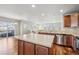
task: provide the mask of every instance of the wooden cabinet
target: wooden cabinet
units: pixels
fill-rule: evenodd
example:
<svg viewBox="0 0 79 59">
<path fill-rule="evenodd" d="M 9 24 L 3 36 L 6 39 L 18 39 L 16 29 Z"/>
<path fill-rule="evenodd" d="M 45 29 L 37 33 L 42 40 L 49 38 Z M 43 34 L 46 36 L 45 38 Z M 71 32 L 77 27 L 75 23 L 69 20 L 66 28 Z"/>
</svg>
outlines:
<svg viewBox="0 0 79 59">
<path fill-rule="evenodd" d="M 77 13 L 73 13 L 75 14 L 71 14 L 71 27 L 79 26 L 79 14 Z"/>
<path fill-rule="evenodd" d="M 65 17 L 64 15 L 64 27 L 71 27 L 71 16 L 70 15 L 66 15 Z"/>
<path fill-rule="evenodd" d="M 75 13 L 68 15 L 64 16 L 64 27 L 75 27 L 79 26 L 79 13 Z"/>
<path fill-rule="evenodd" d="M 28 42 L 24 42 L 24 50 L 23 48 L 24 52 L 24 55 L 34 55 L 34 44 Z"/>
<path fill-rule="evenodd" d="M 36 52 L 36 55 L 48 55 L 49 52 L 47 47 L 42 46 L 38 45 L 36 45 L 36 50 L 35 48 Z"/>
<path fill-rule="evenodd" d="M 22 40 L 18 40 L 18 55 L 23 55 L 23 41 Z"/>
<path fill-rule="evenodd" d="M 64 16 L 64 27 L 79 27 L 79 13 L 72 13 L 72 14 Z M 75 51 L 76 48 L 76 44 L 75 39 L 77 39 L 72 36 L 66 36 L 66 38 L 65 38 L 67 46 L 72 46 Z"/>
<path fill-rule="evenodd" d="M 28 42 L 20 40 L 18 40 L 18 55 L 47 55 L 52 54 L 51 51 L 52 51 L 51 48 L 50 48 L 43 46 L 35 44 Z"/>
<path fill-rule="evenodd" d="M 69 46 L 73 47 L 74 49 L 75 45 L 75 40 L 74 36 L 70 35 L 65 35 L 64 38 L 65 42 L 66 40 L 66 45 Z"/>
</svg>

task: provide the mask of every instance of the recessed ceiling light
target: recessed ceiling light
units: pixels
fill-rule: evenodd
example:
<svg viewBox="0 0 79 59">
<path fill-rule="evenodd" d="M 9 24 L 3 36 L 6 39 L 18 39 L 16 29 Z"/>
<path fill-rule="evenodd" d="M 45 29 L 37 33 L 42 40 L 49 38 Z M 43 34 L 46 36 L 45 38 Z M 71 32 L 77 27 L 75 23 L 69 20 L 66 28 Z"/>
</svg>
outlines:
<svg viewBox="0 0 79 59">
<path fill-rule="evenodd" d="M 37 6 L 33 5 L 31 6 L 34 8 Z"/>
<path fill-rule="evenodd" d="M 17 24 L 19 23 L 15 23 L 13 24 Z"/>
<path fill-rule="evenodd" d="M 60 12 L 63 12 L 63 10 L 60 10 Z"/>
<path fill-rule="evenodd" d="M 17 25 L 19 23 L 12 23 L 13 25 Z"/>
<path fill-rule="evenodd" d="M 41 16 L 45 16 L 44 12 L 43 14 L 42 12 Z"/>
</svg>

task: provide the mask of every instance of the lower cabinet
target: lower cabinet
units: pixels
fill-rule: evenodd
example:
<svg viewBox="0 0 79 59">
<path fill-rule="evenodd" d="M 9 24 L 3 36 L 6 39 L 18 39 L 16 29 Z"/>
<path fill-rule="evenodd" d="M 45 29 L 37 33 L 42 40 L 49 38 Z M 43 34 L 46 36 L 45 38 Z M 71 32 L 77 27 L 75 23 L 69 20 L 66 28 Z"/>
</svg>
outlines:
<svg viewBox="0 0 79 59">
<path fill-rule="evenodd" d="M 65 35 L 65 39 L 66 43 L 67 46 L 71 46 L 71 47 L 75 48 L 75 38 L 74 37 L 70 35 L 69 37 L 69 35 Z"/>
<path fill-rule="evenodd" d="M 38 45 L 37 44 L 35 48 L 36 52 L 36 55 L 48 55 L 49 52 L 47 47 L 42 46 Z"/>
<path fill-rule="evenodd" d="M 23 50 L 24 54 L 25 55 L 34 55 L 34 44 L 26 42 L 24 42 L 24 50 L 23 48 L 24 52 Z"/>
<path fill-rule="evenodd" d="M 22 40 L 18 40 L 18 55 L 23 55 L 23 41 Z"/>
<path fill-rule="evenodd" d="M 49 53 L 49 49 L 50 48 L 46 47 L 39 45 L 28 42 L 20 40 L 18 40 L 18 55 L 48 55 Z"/>
</svg>

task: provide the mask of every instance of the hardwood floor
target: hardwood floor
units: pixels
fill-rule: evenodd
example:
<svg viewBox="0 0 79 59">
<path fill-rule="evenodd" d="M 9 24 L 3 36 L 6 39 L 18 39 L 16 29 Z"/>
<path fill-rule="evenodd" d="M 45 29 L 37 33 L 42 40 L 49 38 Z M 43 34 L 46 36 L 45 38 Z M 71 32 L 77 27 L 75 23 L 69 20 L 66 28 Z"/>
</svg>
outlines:
<svg viewBox="0 0 79 59">
<path fill-rule="evenodd" d="M 15 41 L 16 40 L 12 37 L 8 37 L 10 38 L 0 38 L 0 55 L 16 55 L 17 54 L 15 44 L 16 46 Z"/>
<path fill-rule="evenodd" d="M 12 37 L 8 37 L 10 38 L 0 38 L 0 55 L 17 55 L 18 54 L 17 51 L 18 49 L 17 48 L 18 44 L 17 46 L 18 43 L 17 40 Z M 50 52 L 54 55 L 75 55 L 75 52 L 71 49 L 73 48 L 65 47 L 55 44 L 53 44 L 52 52 Z"/>
<path fill-rule="evenodd" d="M 75 54 L 74 50 L 70 47 L 68 47 L 56 44 L 53 44 L 53 46 L 52 51 L 53 55 L 75 55 Z"/>
</svg>

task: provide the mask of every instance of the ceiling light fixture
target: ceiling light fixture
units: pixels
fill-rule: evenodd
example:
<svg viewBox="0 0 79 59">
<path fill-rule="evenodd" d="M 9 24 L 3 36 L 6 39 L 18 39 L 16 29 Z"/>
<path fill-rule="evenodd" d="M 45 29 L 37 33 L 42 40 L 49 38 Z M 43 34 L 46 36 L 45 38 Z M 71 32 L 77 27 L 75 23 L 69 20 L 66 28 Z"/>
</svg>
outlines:
<svg viewBox="0 0 79 59">
<path fill-rule="evenodd" d="M 43 14 L 42 12 L 41 16 L 45 16 L 44 12 Z"/>
<path fill-rule="evenodd" d="M 60 10 L 60 12 L 63 12 L 63 10 Z"/>
<path fill-rule="evenodd" d="M 34 8 L 37 6 L 33 5 L 31 6 Z"/>
</svg>

